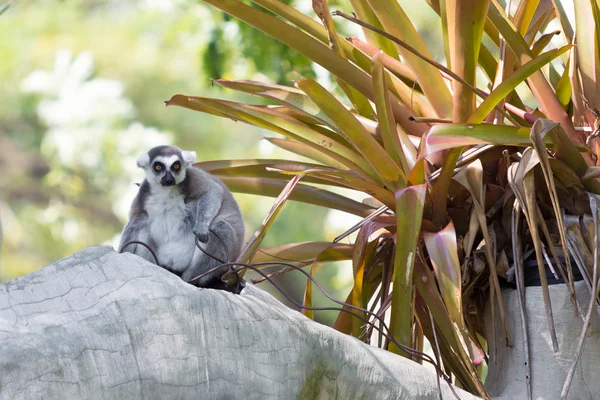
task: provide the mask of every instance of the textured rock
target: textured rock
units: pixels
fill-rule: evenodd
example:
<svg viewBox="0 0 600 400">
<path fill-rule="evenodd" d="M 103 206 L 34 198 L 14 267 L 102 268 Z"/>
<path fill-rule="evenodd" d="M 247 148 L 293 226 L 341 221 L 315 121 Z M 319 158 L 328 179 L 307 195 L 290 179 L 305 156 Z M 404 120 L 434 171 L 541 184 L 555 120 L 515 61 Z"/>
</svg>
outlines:
<svg viewBox="0 0 600 400">
<path fill-rule="evenodd" d="M 309 320 L 298 312 L 289 309 L 263 291 L 250 285 L 239 296 L 220 291 L 199 289 L 185 283 L 172 274 L 129 253 L 119 255 L 111 247 L 93 247 L 59 261 L 35 273 L 0 285 L 0 399 L 225 399 L 438 399 L 436 377 L 421 365 L 373 347 Z M 442 382 L 444 398 L 454 398 L 446 384 Z M 463 400 L 475 398 L 457 389 Z"/>
</svg>

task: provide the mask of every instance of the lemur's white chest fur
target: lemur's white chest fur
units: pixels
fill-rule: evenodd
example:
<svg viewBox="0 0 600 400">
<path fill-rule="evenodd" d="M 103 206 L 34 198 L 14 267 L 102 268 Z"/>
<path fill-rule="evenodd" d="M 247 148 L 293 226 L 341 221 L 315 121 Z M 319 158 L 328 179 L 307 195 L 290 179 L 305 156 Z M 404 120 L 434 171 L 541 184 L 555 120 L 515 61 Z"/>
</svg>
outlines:
<svg viewBox="0 0 600 400">
<path fill-rule="evenodd" d="M 192 222 L 190 218 L 190 213 L 182 195 L 177 188 L 173 186 L 164 188 L 160 187 L 152 187 L 152 195 L 146 199 L 145 208 L 148 215 L 149 231 L 160 264 L 176 271 L 183 271 L 190 265 L 195 247 L 195 237 L 192 231 Z"/>
</svg>

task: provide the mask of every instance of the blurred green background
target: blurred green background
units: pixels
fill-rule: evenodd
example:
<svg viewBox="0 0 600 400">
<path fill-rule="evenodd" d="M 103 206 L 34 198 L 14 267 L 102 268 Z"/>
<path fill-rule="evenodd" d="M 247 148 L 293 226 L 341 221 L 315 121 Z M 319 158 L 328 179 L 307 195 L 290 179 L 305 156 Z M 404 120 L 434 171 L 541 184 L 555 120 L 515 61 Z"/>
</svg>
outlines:
<svg viewBox="0 0 600 400">
<path fill-rule="evenodd" d="M 0 215 L 4 234 L 0 262 L 0 282 L 32 272 L 68 255 L 95 244 L 110 244 L 116 247 L 129 207 L 144 173 L 135 166 L 136 157 L 155 145 L 167 143 L 198 152 L 198 160 L 249 158 L 294 158 L 259 139 L 267 132 L 239 123 L 174 107 L 165 108 L 163 102 L 178 93 L 243 100 L 239 95 L 211 85 L 210 78 L 253 79 L 289 85 L 298 77 L 315 77 L 329 88 L 335 87 L 328 74 L 302 56 L 259 32 L 197 1 L 178 0 L 102 1 L 48 1 L 16 2 L 0 17 L 0 202 Z M 289 201 L 266 238 L 264 246 L 304 241 L 331 240 L 358 220 L 355 216 Z M 272 198 L 235 194 L 245 218 L 247 237 L 251 236 L 273 204 Z M 345 298 L 351 286 L 352 274 L 351 265 L 327 265 L 318 272 L 317 278 L 338 298 Z M 289 274 L 281 279 L 288 291 L 301 299 L 306 279 Z M 426 21 L 433 12 L 426 7 L 410 7 L 410 1 L 404 1 L 413 21 Z M 443 58 L 443 48 L 433 31 L 424 35 L 430 39 L 432 53 Z M 285 1 L 314 16 L 310 0 Z M 339 29 L 343 34 L 362 36 L 358 28 L 341 23 Z M 336 313 L 316 316 L 330 324 Z M 330 2 L 331 6 L 343 9 L 344 0 Z M 429 30 L 437 25 L 422 23 Z M 317 297 L 315 303 L 327 304 Z"/>
</svg>

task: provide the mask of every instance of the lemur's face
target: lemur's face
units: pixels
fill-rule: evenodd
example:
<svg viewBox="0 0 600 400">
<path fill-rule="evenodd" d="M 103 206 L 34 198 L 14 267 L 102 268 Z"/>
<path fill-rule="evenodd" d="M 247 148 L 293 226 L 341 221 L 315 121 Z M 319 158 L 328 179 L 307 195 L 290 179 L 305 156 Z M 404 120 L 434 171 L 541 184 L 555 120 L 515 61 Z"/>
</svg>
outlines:
<svg viewBox="0 0 600 400">
<path fill-rule="evenodd" d="M 176 147 L 172 146 L 160 146 L 152 149 L 138 158 L 137 163 L 139 167 L 145 170 L 147 179 L 151 185 L 160 185 L 165 187 L 177 185 L 185 179 L 187 169 L 195 160 L 196 154 L 192 151 L 183 151 Z"/>
</svg>

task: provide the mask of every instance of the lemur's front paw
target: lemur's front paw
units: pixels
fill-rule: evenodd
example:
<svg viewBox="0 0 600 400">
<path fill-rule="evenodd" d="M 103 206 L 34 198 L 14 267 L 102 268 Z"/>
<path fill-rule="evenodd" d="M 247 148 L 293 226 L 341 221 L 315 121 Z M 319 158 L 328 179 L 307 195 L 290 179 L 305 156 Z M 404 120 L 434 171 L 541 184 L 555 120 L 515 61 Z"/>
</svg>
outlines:
<svg viewBox="0 0 600 400">
<path fill-rule="evenodd" d="M 209 239 L 209 233 L 208 228 L 202 227 L 194 227 L 192 230 L 194 234 L 198 239 L 199 241 L 203 243 L 207 243 Z"/>
</svg>

